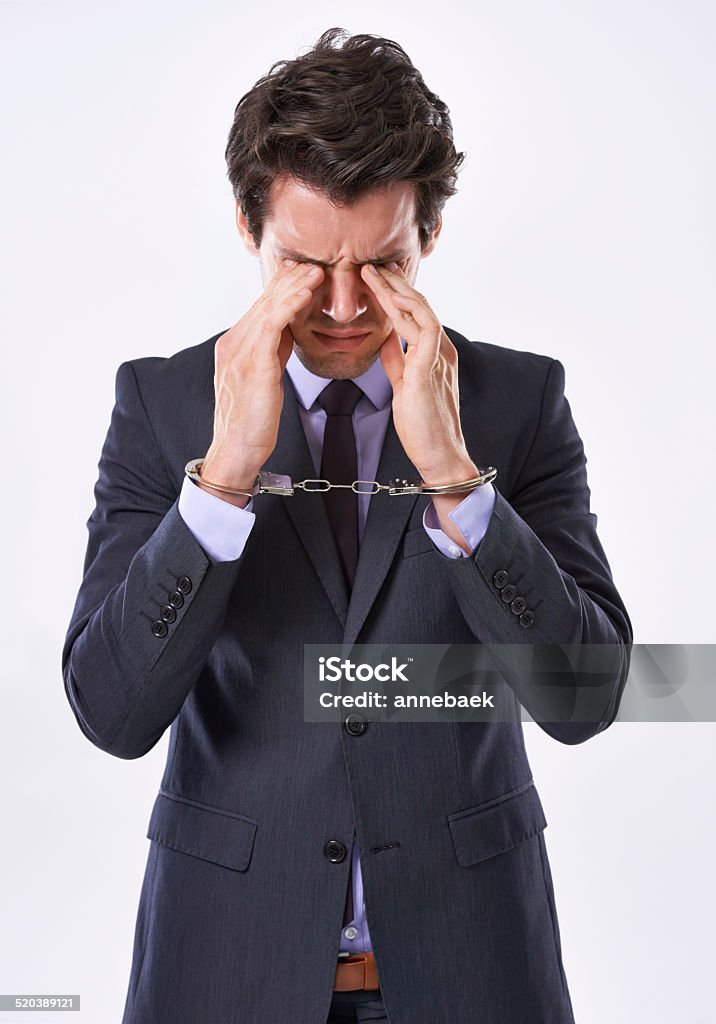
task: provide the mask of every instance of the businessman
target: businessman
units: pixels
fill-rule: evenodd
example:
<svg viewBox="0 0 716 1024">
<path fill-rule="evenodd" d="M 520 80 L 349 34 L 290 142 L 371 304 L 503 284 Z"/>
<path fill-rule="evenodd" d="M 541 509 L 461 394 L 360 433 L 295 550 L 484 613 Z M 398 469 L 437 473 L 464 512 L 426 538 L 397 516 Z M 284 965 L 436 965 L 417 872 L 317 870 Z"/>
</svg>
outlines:
<svg viewBox="0 0 716 1024">
<path fill-rule="evenodd" d="M 554 719 L 539 714 L 544 693 L 527 674 L 508 677 L 511 693 L 558 742 L 575 744 L 595 736 L 614 721 L 627 673 L 632 630 L 590 512 L 585 455 L 564 391 L 564 368 L 556 359 L 475 341 L 446 326 L 416 284 L 419 262 L 434 250 L 463 155 L 455 150 L 449 113 L 396 42 L 332 29 L 305 55 L 276 64 L 238 103 L 226 150 L 239 236 L 260 267 L 262 294 L 233 326 L 167 358 L 150 356 L 121 363 L 116 375 L 116 400 L 100 460 L 83 577 L 61 657 L 67 696 L 82 733 L 99 748 L 119 758 L 140 758 L 170 729 L 167 761 L 147 830 L 150 845 L 138 912 L 123 1024 L 321 1024 L 352 1020 L 413 1024 L 573 1024 L 544 831 L 547 823 L 528 763 L 519 715 L 508 721 L 389 722 L 352 712 L 332 723 L 307 721 L 304 712 L 304 644 L 610 645 L 618 663 L 600 690 L 598 715 L 585 716 L 586 689 L 577 682 L 552 688 Z M 394 496 L 344 487 L 282 495 L 265 490 L 268 472 L 295 481 L 421 481 L 425 491 Z"/>
</svg>

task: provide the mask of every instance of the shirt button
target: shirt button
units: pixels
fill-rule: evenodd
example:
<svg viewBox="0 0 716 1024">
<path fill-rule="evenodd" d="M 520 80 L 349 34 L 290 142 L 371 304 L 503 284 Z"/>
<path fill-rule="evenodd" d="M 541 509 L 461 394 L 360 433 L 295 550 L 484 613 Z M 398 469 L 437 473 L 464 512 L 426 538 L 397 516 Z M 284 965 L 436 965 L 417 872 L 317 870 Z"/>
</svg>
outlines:
<svg viewBox="0 0 716 1024">
<path fill-rule="evenodd" d="M 346 939 L 350 940 L 354 940 L 358 934 L 358 930 L 353 926 L 349 926 L 344 929 L 343 934 Z"/>
<path fill-rule="evenodd" d="M 454 545 L 450 545 L 448 549 L 450 555 L 454 556 L 458 556 L 460 552 L 458 547 Z"/>
</svg>

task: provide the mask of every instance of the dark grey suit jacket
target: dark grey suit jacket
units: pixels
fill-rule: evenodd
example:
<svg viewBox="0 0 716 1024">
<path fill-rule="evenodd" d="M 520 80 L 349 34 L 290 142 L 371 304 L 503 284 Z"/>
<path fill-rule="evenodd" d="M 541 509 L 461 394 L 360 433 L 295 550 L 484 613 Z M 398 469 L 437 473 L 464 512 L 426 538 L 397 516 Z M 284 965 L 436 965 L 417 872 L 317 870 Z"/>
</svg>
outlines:
<svg viewBox="0 0 716 1024">
<path fill-rule="evenodd" d="M 363 731 L 304 719 L 303 648 L 304 643 L 610 644 L 623 653 L 606 684 L 599 721 L 580 722 L 580 681 L 556 689 L 575 712 L 574 720 L 539 723 L 559 741 L 578 744 L 608 726 L 615 718 L 628 667 L 632 631 L 590 513 L 584 451 L 564 393 L 564 367 L 554 359 L 472 341 L 447 328 L 458 351 L 462 426 L 469 452 L 478 466 L 498 466 L 496 506 L 485 536 L 471 556 L 452 561 L 438 552 L 421 524 L 428 496 L 372 497 L 353 591 L 347 594 L 323 502 L 310 493 L 255 498 L 256 521 L 243 553 L 237 560 L 217 564 L 204 552 L 179 515 L 177 503 L 187 460 L 205 454 L 212 440 L 214 338 L 170 356 L 125 361 L 116 372 L 116 402 L 101 456 L 83 578 L 61 656 L 66 693 L 80 728 L 94 745 L 120 758 L 140 758 L 170 729 L 167 761 L 147 832 L 151 841 L 139 905 L 124 1024 L 324 1024 L 329 1013 L 354 829 L 361 854 L 367 916 L 390 1024 L 569 1024 L 573 1021 L 543 830 L 547 822 L 528 765 L 521 722 L 369 722 Z M 301 479 L 315 475 L 291 383 L 286 376 L 278 445 L 265 468 Z M 379 481 L 417 476 L 389 421 L 378 473 Z M 535 616 L 527 629 L 501 596 L 505 572 Z M 516 675 L 509 684 L 529 712 L 537 705 L 533 682 Z M 329 857 L 331 839 L 346 845 L 346 856 L 337 862 Z"/>
</svg>

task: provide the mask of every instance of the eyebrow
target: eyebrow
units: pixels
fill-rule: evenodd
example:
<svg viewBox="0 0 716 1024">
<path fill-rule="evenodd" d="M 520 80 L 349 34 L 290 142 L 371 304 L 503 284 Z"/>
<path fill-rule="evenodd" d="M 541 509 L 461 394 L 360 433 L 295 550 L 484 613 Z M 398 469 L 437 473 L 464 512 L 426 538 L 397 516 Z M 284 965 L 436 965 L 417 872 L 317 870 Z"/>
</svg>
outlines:
<svg viewBox="0 0 716 1024">
<path fill-rule="evenodd" d="M 282 258 L 286 258 L 293 259 L 299 262 L 314 264 L 322 266 L 333 266 L 337 261 L 333 261 L 333 263 L 322 261 L 300 254 L 293 250 L 277 247 L 278 255 Z M 403 249 L 396 252 L 383 256 L 370 259 L 357 264 L 358 266 L 376 264 L 381 264 L 395 261 L 399 262 L 407 257 L 409 253 Z"/>
</svg>

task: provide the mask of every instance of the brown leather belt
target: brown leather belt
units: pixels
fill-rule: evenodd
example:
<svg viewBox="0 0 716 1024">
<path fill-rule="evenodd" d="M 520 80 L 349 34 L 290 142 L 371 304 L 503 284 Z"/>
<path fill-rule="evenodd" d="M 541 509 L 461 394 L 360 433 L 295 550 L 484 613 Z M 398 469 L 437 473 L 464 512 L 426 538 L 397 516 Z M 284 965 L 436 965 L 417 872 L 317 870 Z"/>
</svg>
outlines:
<svg viewBox="0 0 716 1024">
<path fill-rule="evenodd" d="M 359 954 L 353 954 L 338 961 L 336 971 L 334 983 L 334 991 L 375 990 L 380 988 L 375 957 L 371 951 Z"/>
</svg>

